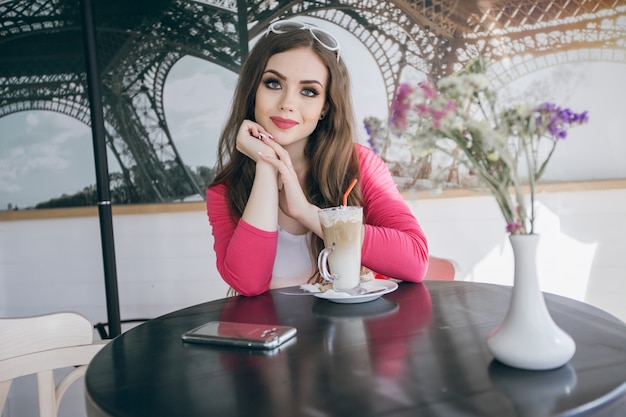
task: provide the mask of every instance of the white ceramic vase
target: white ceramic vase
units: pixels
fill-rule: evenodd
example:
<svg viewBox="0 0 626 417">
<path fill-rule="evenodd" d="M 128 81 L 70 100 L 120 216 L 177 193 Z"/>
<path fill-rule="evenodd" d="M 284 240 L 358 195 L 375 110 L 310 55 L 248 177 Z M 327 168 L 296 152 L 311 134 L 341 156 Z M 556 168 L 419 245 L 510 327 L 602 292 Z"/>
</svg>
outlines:
<svg viewBox="0 0 626 417">
<path fill-rule="evenodd" d="M 487 346 L 492 355 L 499 361 L 511 367 L 528 370 L 546 370 L 558 368 L 569 362 L 575 352 L 575 343 L 571 337 L 555 324 L 546 306 L 543 294 L 540 289 L 537 273 L 536 257 L 539 240 L 539 235 L 533 234 L 526 235 L 509 235 L 514 255 L 514 284 L 508 311 L 502 323 L 488 336 Z"/>
</svg>

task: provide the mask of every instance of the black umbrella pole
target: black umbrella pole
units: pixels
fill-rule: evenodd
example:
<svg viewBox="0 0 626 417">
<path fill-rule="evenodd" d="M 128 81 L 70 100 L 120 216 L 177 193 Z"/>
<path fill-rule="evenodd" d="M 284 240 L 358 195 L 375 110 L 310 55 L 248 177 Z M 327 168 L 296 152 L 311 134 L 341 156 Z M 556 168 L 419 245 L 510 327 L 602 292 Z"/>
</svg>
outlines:
<svg viewBox="0 0 626 417">
<path fill-rule="evenodd" d="M 108 335 L 112 338 L 121 334 L 121 324 L 117 278 L 113 231 L 111 203 L 107 204 L 103 201 L 99 201 L 98 206 L 101 233 L 101 237 L 105 283 L 105 290 L 107 305 L 107 317 L 109 330 Z"/>
<path fill-rule="evenodd" d="M 98 199 L 98 206 L 100 225 L 102 250 L 109 331 L 109 336 L 114 337 L 121 334 L 121 325 L 114 242 L 113 234 L 112 211 L 111 207 L 105 133 L 100 79 L 97 59 L 96 34 L 92 0 L 80 0 L 81 13 L 83 22 L 83 39 L 85 54 L 88 92 L 90 107 Z"/>
</svg>

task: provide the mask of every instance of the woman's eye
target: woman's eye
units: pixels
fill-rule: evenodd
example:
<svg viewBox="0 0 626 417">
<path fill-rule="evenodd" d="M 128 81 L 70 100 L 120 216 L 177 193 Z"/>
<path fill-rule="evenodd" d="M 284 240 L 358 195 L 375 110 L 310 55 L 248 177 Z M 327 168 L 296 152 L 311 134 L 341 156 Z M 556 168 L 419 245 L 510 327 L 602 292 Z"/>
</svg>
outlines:
<svg viewBox="0 0 626 417">
<path fill-rule="evenodd" d="M 302 90 L 302 94 L 308 97 L 314 97 L 318 95 L 319 95 L 319 93 L 316 89 L 310 88 L 306 88 Z"/>
<path fill-rule="evenodd" d="M 275 90 L 280 89 L 280 84 L 278 80 L 274 79 L 268 79 L 264 81 L 264 83 L 267 88 Z"/>
</svg>

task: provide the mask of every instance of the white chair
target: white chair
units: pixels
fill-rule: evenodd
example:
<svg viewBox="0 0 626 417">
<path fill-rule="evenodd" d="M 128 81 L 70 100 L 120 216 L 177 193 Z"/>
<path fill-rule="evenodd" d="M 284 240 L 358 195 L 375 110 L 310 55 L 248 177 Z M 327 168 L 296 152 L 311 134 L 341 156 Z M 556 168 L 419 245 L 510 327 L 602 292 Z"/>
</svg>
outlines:
<svg viewBox="0 0 626 417">
<path fill-rule="evenodd" d="M 68 387 L 85 373 L 87 365 L 96 353 L 104 346 L 106 342 L 93 342 L 93 327 L 86 318 L 76 313 L 62 312 L 33 317 L 11 318 L 0 318 L 0 413 L 3 410 L 13 378 L 36 373 L 37 379 L 40 417 L 56 417 L 60 402 Z M 53 370 L 69 367 L 76 367 L 55 386 Z"/>
</svg>

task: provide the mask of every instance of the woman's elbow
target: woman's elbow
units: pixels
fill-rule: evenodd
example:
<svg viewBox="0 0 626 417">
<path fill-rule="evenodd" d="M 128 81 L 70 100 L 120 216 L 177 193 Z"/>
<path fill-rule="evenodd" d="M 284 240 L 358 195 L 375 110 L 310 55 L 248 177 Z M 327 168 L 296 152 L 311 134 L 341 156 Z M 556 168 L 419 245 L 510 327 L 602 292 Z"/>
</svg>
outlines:
<svg viewBox="0 0 626 417">
<path fill-rule="evenodd" d="M 415 282 L 418 283 L 423 281 L 426 275 L 426 274 L 428 267 L 428 257 L 424 258 L 426 259 L 421 259 L 418 263 L 417 261 L 414 267 L 414 276 L 413 274 L 414 280 L 411 282 Z"/>
<path fill-rule="evenodd" d="M 426 243 L 424 243 L 416 246 L 415 251 L 411 259 L 411 264 L 407 271 L 411 271 L 410 272 L 405 280 L 408 281 L 417 283 L 422 282 L 426 275 L 428 268 L 429 259 L 428 250 Z"/>
<path fill-rule="evenodd" d="M 229 286 L 235 290 L 237 294 L 245 296 L 257 296 L 269 290 L 269 280 L 263 279 L 255 279 L 251 274 L 247 273 L 242 276 L 225 268 L 219 271 L 222 278 Z"/>
<path fill-rule="evenodd" d="M 243 286 L 239 291 L 238 289 L 238 294 L 248 297 L 257 296 L 262 294 L 266 292 L 269 288 L 265 287 L 259 287 L 253 288 L 247 287 L 243 288 Z"/>
</svg>

